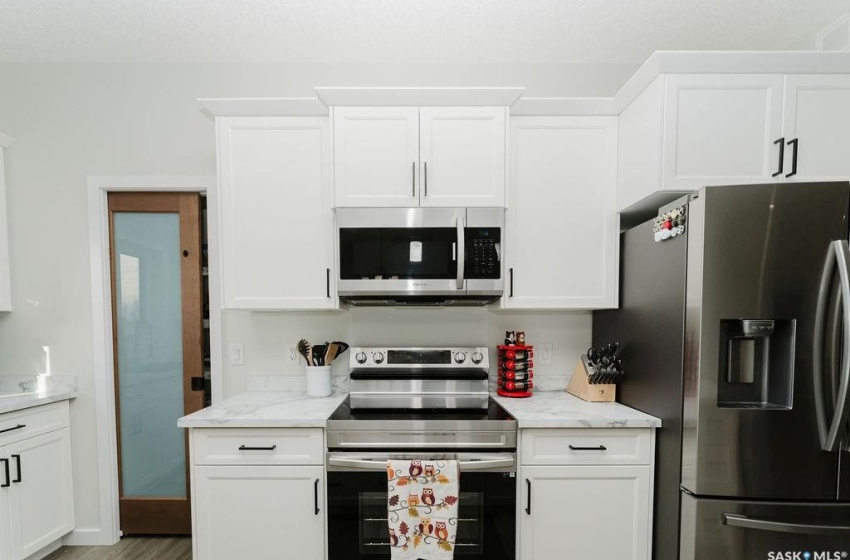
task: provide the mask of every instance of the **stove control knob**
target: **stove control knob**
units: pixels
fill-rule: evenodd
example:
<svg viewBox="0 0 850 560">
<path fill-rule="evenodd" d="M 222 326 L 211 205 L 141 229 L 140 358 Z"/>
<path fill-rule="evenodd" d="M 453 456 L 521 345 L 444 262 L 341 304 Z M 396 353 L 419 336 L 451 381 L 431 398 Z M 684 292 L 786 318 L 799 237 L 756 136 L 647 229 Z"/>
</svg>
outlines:
<svg viewBox="0 0 850 560">
<path fill-rule="evenodd" d="M 362 364 L 366 362 L 367 358 L 366 354 L 363 352 L 357 352 L 355 356 L 355 360 L 360 364 Z"/>
<path fill-rule="evenodd" d="M 483 357 L 482 353 L 475 351 L 477 352 L 473 353 L 471 359 L 474 364 L 479 364 L 483 361 Z"/>
<path fill-rule="evenodd" d="M 465 362 L 466 358 L 466 353 L 464 352 L 458 352 L 454 354 L 454 359 L 456 363 L 461 364 Z"/>
<path fill-rule="evenodd" d="M 380 364 L 384 362 L 384 354 L 381 352 L 376 352 L 372 354 L 373 361 L 377 364 Z"/>
</svg>

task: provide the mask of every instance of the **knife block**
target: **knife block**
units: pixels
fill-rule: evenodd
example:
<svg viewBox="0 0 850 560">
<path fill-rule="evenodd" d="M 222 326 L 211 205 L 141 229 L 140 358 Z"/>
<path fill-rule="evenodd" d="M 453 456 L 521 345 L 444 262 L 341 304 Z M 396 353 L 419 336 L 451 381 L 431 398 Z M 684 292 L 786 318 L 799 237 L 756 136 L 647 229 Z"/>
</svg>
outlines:
<svg viewBox="0 0 850 560">
<path fill-rule="evenodd" d="M 588 365 L 586 355 L 582 355 L 569 382 L 566 390 L 571 394 L 589 402 L 614 402 L 616 395 L 616 384 L 590 384 L 588 375 L 592 372 L 593 368 Z"/>
</svg>

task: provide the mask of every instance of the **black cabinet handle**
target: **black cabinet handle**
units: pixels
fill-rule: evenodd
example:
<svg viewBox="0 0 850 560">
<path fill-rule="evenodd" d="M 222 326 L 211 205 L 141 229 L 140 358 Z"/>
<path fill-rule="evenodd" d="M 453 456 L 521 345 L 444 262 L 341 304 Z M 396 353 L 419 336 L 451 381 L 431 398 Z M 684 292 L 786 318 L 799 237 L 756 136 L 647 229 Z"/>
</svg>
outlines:
<svg viewBox="0 0 850 560">
<path fill-rule="evenodd" d="M 531 513 L 531 481 L 528 479 L 526 479 L 527 489 L 527 506 L 525 509 L 526 512 L 529 516 Z"/>
<path fill-rule="evenodd" d="M 772 174 L 772 178 L 782 174 L 784 165 L 784 154 L 785 138 L 783 137 L 775 141 L 774 145 L 778 144 L 780 146 L 779 150 L 778 170 Z"/>
<path fill-rule="evenodd" d="M 320 513 L 319 502 L 319 484 L 320 480 L 317 478 L 314 482 L 314 495 L 315 511 L 315 515 L 318 515 Z"/>
<path fill-rule="evenodd" d="M 331 297 L 330 290 L 330 268 L 326 268 L 326 297 L 329 298 Z"/>
<path fill-rule="evenodd" d="M 5 483 L 0 486 L 0 488 L 6 488 L 11 486 L 9 460 L 5 458 L 0 459 L 4 463 L 5 479 Z"/>
<path fill-rule="evenodd" d="M 26 425 L 20 424 L 19 425 L 9 428 L 1 430 L 0 429 L 0 433 L 4 433 L 16 430 L 22 429 L 26 427 Z"/>
<path fill-rule="evenodd" d="M 17 477 L 11 481 L 14 483 L 18 483 L 22 482 L 21 458 L 21 456 L 17 454 L 14 454 L 10 456 L 16 460 Z"/>
<path fill-rule="evenodd" d="M 509 268 L 509 296 L 510 298 L 514 297 L 513 283 L 514 275 L 514 270 L 513 268 Z"/>
<path fill-rule="evenodd" d="M 425 162 L 424 165 L 424 196 L 427 197 L 428 193 L 428 189 L 427 168 L 427 162 Z"/>
<path fill-rule="evenodd" d="M 604 451 L 608 449 L 603 445 L 586 447 L 569 445 L 569 449 L 575 451 Z"/>
<path fill-rule="evenodd" d="M 795 138 L 787 143 L 793 147 L 792 158 L 792 169 L 790 173 L 786 174 L 786 177 L 790 177 L 796 175 L 797 171 L 798 147 L 798 138 Z"/>
<path fill-rule="evenodd" d="M 415 185 L 415 174 L 416 176 L 415 167 L 415 162 L 412 162 L 412 195 L 414 198 L 416 194 Z"/>
<path fill-rule="evenodd" d="M 271 451 L 275 450 L 277 446 L 275 445 L 264 447 L 253 447 L 242 445 L 239 448 L 240 451 Z"/>
</svg>

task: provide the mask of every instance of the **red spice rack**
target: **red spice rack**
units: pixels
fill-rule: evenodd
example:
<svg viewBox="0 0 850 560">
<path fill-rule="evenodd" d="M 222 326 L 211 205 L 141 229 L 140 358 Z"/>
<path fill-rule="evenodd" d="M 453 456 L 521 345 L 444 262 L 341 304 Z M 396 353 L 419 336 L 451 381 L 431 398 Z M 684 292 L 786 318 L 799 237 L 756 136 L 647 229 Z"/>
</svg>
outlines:
<svg viewBox="0 0 850 560">
<path fill-rule="evenodd" d="M 532 396 L 533 382 L 533 345 L 497 345 L 498 359 L 498 381 L 497 394 L 501 396 L 520 398 Z"/>
</svg>

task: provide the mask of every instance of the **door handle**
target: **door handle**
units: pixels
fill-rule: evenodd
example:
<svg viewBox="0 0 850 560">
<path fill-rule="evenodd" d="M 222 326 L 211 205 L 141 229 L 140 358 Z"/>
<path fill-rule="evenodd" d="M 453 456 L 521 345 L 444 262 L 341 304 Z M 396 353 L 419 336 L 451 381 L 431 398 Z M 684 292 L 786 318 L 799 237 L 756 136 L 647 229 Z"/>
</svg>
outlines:
<svg viewBox="0 0 850 560">
<path fill-rule="evenodd" d="M 16 460 L 17 475 L 16 478 L 11 481 L 13 483 L 18 483 L 22 482 L 21 456 L 18 454 L 14 454 L 10 456 Z"/>
<path fill-rule="evenodd" d="M 416 174 L 415 169 L 416 163 L 414 162 L 416 161 L 412 162 L 412 196 L 415 197 L 416 195 L 415 182 L 415 178 Z"/>
<path fill-rule="evenodd" d="M 792 169 L 790 173 L 786 174 L 786 177 L 790 177 L 796 175 L 797 171 L 798 147 L 798 138 L 795 138 L 787 143 L 793 147 L 792 156 Z"/>
<path fill-rule="evenodd" d="M 240 445 L 239 450 L 242 451 L 274 451 L 278 446 L 274 445 L 263 447 L 253 447 L 242 445 Z"/>
<path fill-rule="evenodd" d="M 427 167 L 427 162 L 424 162 L 424 196 L 427 197 L 428 195 L 428 188 Z"/>
<path fill-rule="evenodd" d="M 319 492 L 318 489 L 320 480 L 317 478 L 314 482 L 314 495 L 315 515 L 318 515 L 320 511 L 319 504 L 319 500 L 318 496 Z"/>
<path fill-rule="evenodd" d="M 527 491 L 527 505 L 525 509 L 526 512 L 529 516 L 531 513 L 531 481 L 527 478 L 526 477 Z"/>
<path fill-rule="evenodd" d="M 5 458 L 0 459 L 4 464 L 5 480 L 5 484 L 0 484 L 0 488 L 6 488 L 11 486 L 10 470 L 9 463 L 9 459 Z"/>
<path fill-rule="evenodd" d="M 837 399 L 831 421 L 827 422 L 824 400 L 823 375 L 823 349 L 825 337 L 824 328 L 828 296 L 834 270 L 838 267 L 840 291 L 843 310 L 843 348 L 850 348 L 850 270 L 847 265 L 850 258 L 850 247 L 846 240 L 835 240 L 830 243 L 824 263 L 819 290 L 816 312 L 813 341 L 813 376 L 816 416 L 821 446 L 824 451 L 834 451 L 839 441 L 839 431 L 845 422 L 848 412 L 847 406 L 848 392 L 850 388 L 850 353 L 846 352 L 842 353 L 841 359 Z"/>
<path fill-rule="evenodd" d="M 509 268 L 509 298 L 515 297 L 514 296 L 513 282 L 514 278 L 514 270 L 511 266 L 511 268 Z"/>
<path fill-rule="evenodd" d="M 823 525 L 781 522 L 752 518 L 743 515 L 728 513 L 724 513 L 720 516 L 724 525 L 750 529 L 797 534 L 838 535 L 846 535 L 850 534 L 850 526 Z"/>
<path fill-rule="evenodd" d="M 772 178 L 782 174 L 784 165 L 784 153 L 785 139 L 786 138 L 782 137 L 774 142 L 774 145 L 779 145 L 779 151 L 778 170 L 772 174 Z"/>
<path fill-rule="evenodd" d="M 575 451 L 605 451 L 608 449 L 604 445 L 592 446 L 587 447 L 568 445 L 569 449 Z"/>
<path fill-rule="evenodd" d="M 331 297 L 330 290 L 330 268 L 326 268 L 326 297 L 329 298 Z"/>
<path fill-rule="evenodd" d="M 27 426 L 23 424 L 19 424 L 13 427 L 1 430 L 0 429 L 0 434 L 17 430 L 22 429 L 26 427 Z"/>
<path fill-rule="evenodd" d="M 465 258 L 465 248 L 464 223 L 462 218 L 458 217 L 456 222 L 458 254 L 457 265 L 456 288 L 459 290 L 463 290 Z M 427 182 L 426 184 L 426 194 L 427 192 Z"/>
</svg>

